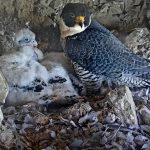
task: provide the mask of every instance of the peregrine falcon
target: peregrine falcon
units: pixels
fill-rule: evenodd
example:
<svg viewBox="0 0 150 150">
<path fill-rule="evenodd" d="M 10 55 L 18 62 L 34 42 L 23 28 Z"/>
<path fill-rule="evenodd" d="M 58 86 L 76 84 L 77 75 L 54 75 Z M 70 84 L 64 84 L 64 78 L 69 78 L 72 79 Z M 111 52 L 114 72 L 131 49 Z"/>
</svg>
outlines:
<svg viewBox="0 0 150 150">
<path fill-rule="evenodd" d="M 112 82 L 118 85 L 126 85 L 132 88 L 135 87 L 150 87 L 150 61 L 140 57 L 133 53 L 107 29 L 92 18 L 88 9 L 85 4 L 77 3 L 68 3 L 63 9 L 60 18 L 59 26 L 61 35 L 61 38 L 65 39 L 64 51 L 71 60 L 74 65 L 75 70 L 81 80 L 86 87 L 89 92 L 93 92 L 99 90 L 101 86 L 102 81 L 108 81 L 108 85 L 111 85 Z"/>
</svg>

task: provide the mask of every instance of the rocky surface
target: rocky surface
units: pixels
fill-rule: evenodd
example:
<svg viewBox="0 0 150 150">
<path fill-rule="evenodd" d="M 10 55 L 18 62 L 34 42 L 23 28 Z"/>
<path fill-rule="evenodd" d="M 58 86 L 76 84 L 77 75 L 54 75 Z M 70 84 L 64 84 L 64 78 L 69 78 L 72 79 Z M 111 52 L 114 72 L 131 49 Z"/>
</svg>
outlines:
<svg viewBox="0 0 150 150">
<path fill-rule="evenodd" d="M 144 20 L 144 16 L 147 12 L 147 16 L 149 19 L 149 14 L 146 9 L 147 4 L 148 2 L 144 0 L 100 0 L 102 1 L 96 0 L 65 0 L 61 1 L 57 0 L 40 0 L 42 1 L 34 0 L 29 0 L 25 1 L 19 0 L 0 0 L 1 4 L 0 9 L 1 14 L 10 15 L 20 19 L 21 20 L 29 21 L 36 26 L 40 25 L 41 23 L 44 27 L 45 26 L 49 25 L 50 22 L 53 17 L 57 16 L 56 18 L 57 20 L 58 15 L 61 11 L 64 5 L 69 2 L 77 2 L 86 3 L 89 7 L 95 18 L 97 19 L 103 24 L 107 26 L 114 27 L 119 27 L 120 31 L 122 29 L 124 30 L 131 29 L 140 25 L 143 24 Z M 51 19 L 48 18 L 50 17 Z"/>
<path fill-rule="evenodd" d="M 148 58 L 149 60 L 150 56 L 150 33 L 148 29 L 149 28 L 136 28 L 126 37 L 125 41 L 126 45 L 135 53 L 145 58 Z"/>
<path fill-rule="evenodd" d="M 120 89 L 115 89 L 115 93 L 120 93 L 118 94 L 114 94 L 115 98 L 112 96 L 109 101 L 108 99 L 114 91 L 109 92 L 107 95 L 103 96 L 83 97 L 77 98 L 78 97 L 67 98 L 63 100 L 57 101 L 53 100 L 49 97 L 49 102 L 45 105 L 38 105 L 35 103 L 31 103 L 21 106 L 16 107 L 12 107 L 3 108 L 4 116 L 3 124 L 1 128 L 0 135 L 0 148 L 4 150 L 10 149 L 21 150 L 39 150 L 43 149 L 48 150 L 69 150 L 82 149 L 86 150 L 91 149 L 91 150 L 110 149 L 149 149 L 150 139 L 149 113 L 144 106 L 137 112 L 141 114 L 140 118 L 141 122 L 137 122 L 134 105 L 132 100 L 131 93 L 127 87 L 123 87 Z M 117 101 L 120 102 L 117 109 Z M 112 104 L 116 99 L 116 103 Z M 146 119 L 142 119 L 146 117 Z M 126 116 L 124 115 L 129 114 Z"/>
</svg>

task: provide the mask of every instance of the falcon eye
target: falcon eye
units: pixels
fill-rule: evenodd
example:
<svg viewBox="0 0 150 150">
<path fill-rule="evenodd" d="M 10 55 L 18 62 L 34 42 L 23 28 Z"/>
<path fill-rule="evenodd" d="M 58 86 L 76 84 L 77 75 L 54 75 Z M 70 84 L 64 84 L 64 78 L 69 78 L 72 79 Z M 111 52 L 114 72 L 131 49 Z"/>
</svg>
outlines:
<svg viewBox="0 0 150 150">
<path fill-rule="evenodd" d="M 72 18 L 75 18 L 75 15 L 72 13 L 71 13 L 68 15 Z"/>
</svg>

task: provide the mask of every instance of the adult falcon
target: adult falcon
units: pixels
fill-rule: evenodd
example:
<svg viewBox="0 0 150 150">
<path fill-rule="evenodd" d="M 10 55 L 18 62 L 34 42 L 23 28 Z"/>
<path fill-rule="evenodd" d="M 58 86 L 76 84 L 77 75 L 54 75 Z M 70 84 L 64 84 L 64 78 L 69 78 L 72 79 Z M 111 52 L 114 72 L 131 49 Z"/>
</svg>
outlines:
<svg viewBox="0 0 150 150">
<path fill-rule="evenodd" d="M 71 60 L 74 65 L 75 70 L 82 82 L 86 87 L 89 93 L 94 92 L 100 89 L 102 81 L 106 80 L 110 86 L 110 83 L 114 83 L 118 85 L 126 85 L 130 87 L 150 87 L 150 62 L 144 58 L 140 57 L 133 53 L 118 39 L 108 30 L 103 26 L 95 21 L 91 16 L 89 10 L 85 4 L 77 3 L 68 3 L 63 9 L 60 18 L 59 26 L 61 35 L 61 38 L 65 39 L 65 43 L 64 50 L 66 54 Z"/>
</svg>

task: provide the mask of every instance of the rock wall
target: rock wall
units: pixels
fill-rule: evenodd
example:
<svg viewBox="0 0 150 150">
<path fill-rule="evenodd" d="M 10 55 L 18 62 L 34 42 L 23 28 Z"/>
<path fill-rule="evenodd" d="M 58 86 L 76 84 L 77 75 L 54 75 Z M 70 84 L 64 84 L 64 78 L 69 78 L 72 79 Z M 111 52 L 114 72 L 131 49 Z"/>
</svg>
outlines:
<svg viewBox="0 0 150 150">
<path fill-rule="evenodd" d="M 59 43 L 59 36 L 57 28 L 58 27 L 54 28 L 53 24 L 59 19 L 59 15 L 62 9 L 66 3 L 71 2 L 79 2 L 86 3 L 89 7 L 92 13 L 94 18 L 110 29 L 116 29 L 122 32 L 129 32 L 134 28 L 142 26 L 148 24 L 150 17 L 150 2 L 143 0 L 61 0 L 63 1 L 57 0 L 25 0 L 27 1 L 21 0 L 0 0 L 0 38 L 1 54 L 5 51 L 9 52 L 13 44 L 11 40 L 12 38 L 13 32 L 25 26 L 28 22 L 33 31 L 37 34 L 38 40 L 43 51 L 54 50 L 61 51 L 61 47 Z M 147 20 L 146 22 L 145 24 L 145 20 Z"/>
<path fill-rule="evenodd" d="M 79 2 L 86 3 L 90 8 L 95 18 L 103 24 L 109 27 L 118 28 L 121 30 L 124 30 L 131 29 L 140 25 L 143 24 L 144 20 L 144 16 L 146 15 L 146 6 L 149 2 L 145 0 L 92 0 L 94 1 L 88 0 L 62 0 L 64 1 L 56 0 L 28 0 L 24 1 L 20 0 L 0 0 L 1 5 L 0 6 L 0 13 L 4 15 L 4 16 L 7 15 L 14 16 L 22 21 L 22 20 L 26 21 L 30 21 L 35 25 L 43 24 L 45 26 L 49 24 L 50 20 L 48 16 L 52 17 L 55 15 L 59 14 L 64 5 L 69 2 Z"/>
</svg>

